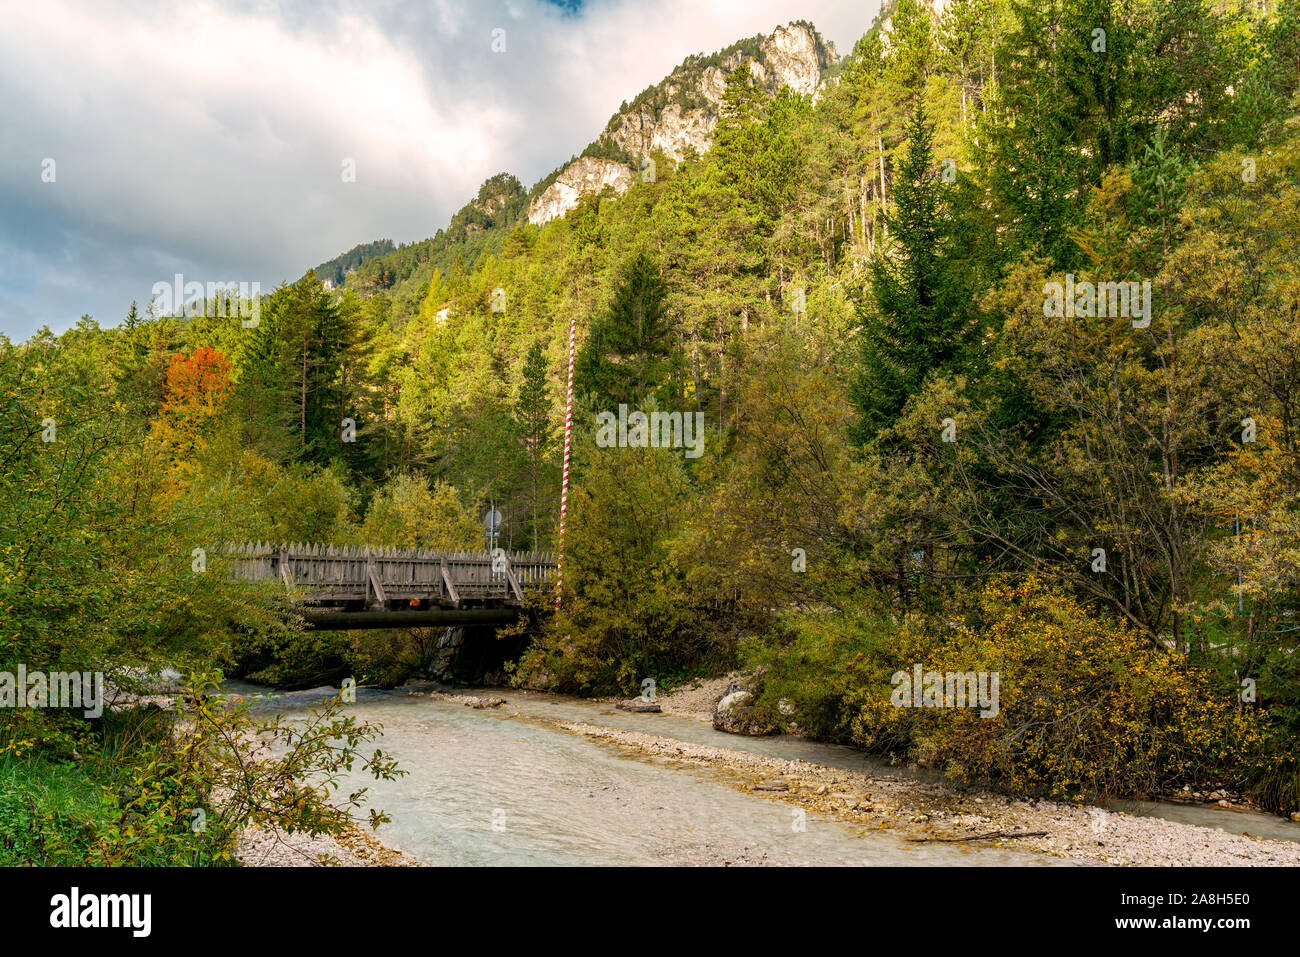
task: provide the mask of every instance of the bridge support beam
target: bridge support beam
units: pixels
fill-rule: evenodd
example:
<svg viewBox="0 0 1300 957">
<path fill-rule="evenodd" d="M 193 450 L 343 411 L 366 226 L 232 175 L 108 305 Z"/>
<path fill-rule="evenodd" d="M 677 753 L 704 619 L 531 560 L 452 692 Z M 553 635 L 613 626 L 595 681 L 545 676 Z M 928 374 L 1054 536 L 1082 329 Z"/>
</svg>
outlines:
<svg viewBox="0 0 1300 957">
<path fill-rule="evenodd" d="M 442 575 L 448 594 L 455 605 L 460 605 L 460 598 L 451 577 L 445 556 L 442 556 L 440 562 Z"/>
<path fill-rule="evenodd" d="M 383 609 L 387 601 L 378 572 L 378 568 L 374 558 L 374 554 L 371 550 L 367 556 L 367 604 Z M 370 601 L 373 595 L 374 601 Z"/>
<path fill-rule="evenodd" d="M 316 630 L 358 630 L 448 626 L 453 625 L 479 625 L 506 624 L 516 621 L 519 615 L 519 608 L 473 608 L 433 609 L 418 611 L 382 611 L 346 612 L 329 610 L 307 609 L 302 612 L 304 619 Z"/>
</svg>

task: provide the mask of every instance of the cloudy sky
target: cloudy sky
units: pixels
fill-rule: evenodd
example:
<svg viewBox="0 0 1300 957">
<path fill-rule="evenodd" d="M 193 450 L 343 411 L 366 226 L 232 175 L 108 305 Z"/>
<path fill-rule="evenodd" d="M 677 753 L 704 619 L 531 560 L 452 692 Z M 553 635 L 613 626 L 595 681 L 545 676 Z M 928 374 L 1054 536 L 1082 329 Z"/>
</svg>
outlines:
<svg viewBox="0 0 1300 957">
<path fill-rule="evenodd" d="M 411 0 L 407 2 L 228 0 L 171 3 L 148 0 L 0 0 L 0 333 L 22 340 L 44 325 L 61 332 L 87 312 L 105 326 L 118 323 L 134 299 L 146 307 L 153 284 L 183 273 L 187 281 L 259 281 L 264 291 L 361 242 L 388 237 L 399 243 L 430 237 L 495 173 L 508 170 L 528 187 L 591 141 L 617 107 L 693 53 L 709 52 L 794 19 L 810 19 L 843 55 L 872 22 L 878 0 Z M 504 30 L 505 52 L 493 52 L 493 30 Z M 355 183 L 341 175 L 348 160 L 355 164 Z"/>
</svg>

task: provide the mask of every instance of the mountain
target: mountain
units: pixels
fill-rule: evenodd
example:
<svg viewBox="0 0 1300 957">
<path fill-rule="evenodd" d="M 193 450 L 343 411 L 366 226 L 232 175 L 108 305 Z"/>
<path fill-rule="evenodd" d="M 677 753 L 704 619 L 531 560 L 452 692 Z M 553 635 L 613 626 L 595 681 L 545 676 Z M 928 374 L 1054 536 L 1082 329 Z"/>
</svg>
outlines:
<svg viewBox="0 0 1300 957">
<path fill-rule="evenodd" d="M 391 239 L 384 239 L 366 243 L 359 244 L 348 251 L 315 267 L 314 271 L 318 279 L 340 286 L 345 282 L 347 276 L 366 260 L 373 259 L 393 251 L 396 247 Z"/>
<path fill-rule="evenodd" d="M 462 242 L 477 232 L 498 227 L 511 227 L 524 213 L 527 196 L 517 178 L 505 172 L 494 175 L 483 183 L 475 199 L 460 210 L 454 215 L 447 230 L 447 237 L 452 242 Z"/>
<path fill-rule="evenodd" d="M 609 186 L 620 195 L 629 187 L 644 158 L 656 152 L 673 161 L 679 161 L 691 151 L 703 152 L 710 148 L 728 72 L 747 62 L 754 79 L 770 93 L 786 85 L 799 94 L 814 96 L 840 61 L 832 43 L 822 39 L 810 22 L 795 21 L 768 34 L 739 41 L 714 54 L 690 56 L 664 79 L 643 91 L 612 116 L 601 135 L 582 154 L 534 188 L 528 212 L 528 221 L 538 226 L 573 209 L 582 196 Z"/>
<path fill-rule="evenodd" d="M 447 271 L 458 258 L 466 268 L 471 268 L 484 252 L 499 249 L 501 239 L 527 212 L 528 196 L 516 177 L 504 171 L 491 177 L 482 184 L 476 197 L 454 214 L 447 228 L 422 241 L 395 247 L 390 239 L 359 245 L 352 250 L 315 268 L 316 277 L 341 285 L 352 275 L 352 286 L 364 291 L 388 288 L 410 276 L 417 267 L 425 264 Z"/>
<path fill-rule="evenodd" d="M 359 288 L 388 288 L 425 263 L 446 272 L 457 258 L 469 269 L 485 251 L 497 249 L 509 229 L 523 217 L 539 226 L 574 209 L 582 197 L 609 188 L 621 196 L 640 172 L 642 159 L 656 153 L 674 162 L 709 149 L 718 118 L 727 73 L 745 62 L 758 83 L 771 93 L 786 85 L 798 93 L 815 97 L 842 64 L 832 42 L 824 40 L 810 22 L 800 20 L 778 27 L 770 34 L 746 38 L 712 54 L 691 55 L 663 79 L 622 104 L 593 143 L 525 192 L 515 177 L 499 172 L 484 183 L 477 197 L 454 215 L 446 229 L 427 240 L 394 248 L 389 240 L 364 244 L 316 268 L 317 276 L 341 283 L 355 271 Z"/>
</svg>

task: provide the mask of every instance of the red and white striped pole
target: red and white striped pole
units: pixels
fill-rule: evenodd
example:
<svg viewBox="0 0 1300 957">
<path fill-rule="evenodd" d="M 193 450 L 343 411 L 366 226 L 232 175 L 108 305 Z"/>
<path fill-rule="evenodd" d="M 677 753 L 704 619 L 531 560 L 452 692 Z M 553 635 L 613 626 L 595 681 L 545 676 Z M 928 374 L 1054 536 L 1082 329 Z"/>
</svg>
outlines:
<svg viewBox="0 0 1300 957">
<path fill-rule="evenodd" d="M 563 548 L 567 506 L 567 495 L 569 481 L 574 371 L 576 332 L 576 313 L 571 320 L 569 349 L 563 468 L 556 578 L 556 611 L 560 608 L 562 596 L 562 576 Z"/>
</svg>

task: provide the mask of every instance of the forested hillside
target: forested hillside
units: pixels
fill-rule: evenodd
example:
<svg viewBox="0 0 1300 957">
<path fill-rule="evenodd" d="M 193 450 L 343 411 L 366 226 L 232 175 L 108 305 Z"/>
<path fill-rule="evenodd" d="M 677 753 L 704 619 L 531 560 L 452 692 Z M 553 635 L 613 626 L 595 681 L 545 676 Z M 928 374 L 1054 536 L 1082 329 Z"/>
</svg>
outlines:
<svg viewBox="0 0 1300 957">
<path fill-rule="evenodd" d="M 897 0 L 886 37 L 873 27 L 814 97 L 762 88 L 744 63 L 729 72 L 713 146 L 535 227 L 520 183 L 503 173 L 428 242 L 336 262 L 262 298 L 259 320 L 141 315 L 0 345 L 0 394 L 6 407 L 0 478 L 9 512 L 0 546 L 0 595 L 7 641 L 31 661 L 71 656 L 90 664 L 209 663 L 270 679 L 316 680 L 338 661 L 388 681 L 414 673 L 411 660 L 301 634 L 272 599 L 190 571 L 195 545 L 244 539 L 480 548 L 487 502 L 504 513 L 503 547 L 556 549 L 569 322 L 577 318 L 574 445 L 561 611 L 542 622 L 514 677 L 530 686 L 584 694 L 624 693 L 742 666 L 760 669 L 755 720 L 927 763 L 959 779 L 1069 796 L 1166 792 L 1212 780 L 1234 785 L 1276 811 L 1300 808 L 1300 679 L 1294 654 L 1300 622 L 1300 3 L 1288 0 L 1241 5 L 1200 0 L 951 0 L 937 19 L 923 1 Z M 1003 675 L 999 714 L 891 707 L 891 675 L 917 665 Z M 620 407 L 703 415 L 703 451 L 597 443 L 597 417 Z M 44 419 L 58 422 L 57 444 L 41 443 Z"/>
<path fill-rule="evenodd" d="M 315 267 L 313 271 L 322 282 L 329 282 L 341 287 L 360 264 L 368 260 L 394 251 L 396 247 L 391 240 L 384 239 L 368 243 L 359 244 L 347 252 Z"/>
</svg>

